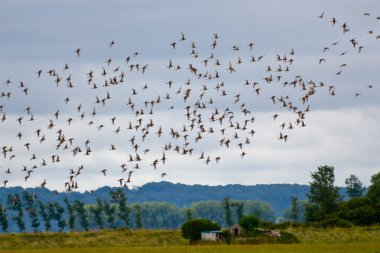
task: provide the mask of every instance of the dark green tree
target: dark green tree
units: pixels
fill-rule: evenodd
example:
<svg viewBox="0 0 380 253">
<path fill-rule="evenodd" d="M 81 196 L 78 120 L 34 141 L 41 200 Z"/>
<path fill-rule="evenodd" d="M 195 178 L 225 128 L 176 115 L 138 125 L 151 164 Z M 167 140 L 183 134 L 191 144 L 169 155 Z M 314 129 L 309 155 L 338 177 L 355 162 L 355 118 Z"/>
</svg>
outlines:
<svg viewBox="0 0 380 253">
<path fill-rule="evenodd" d="M 300 219 L 300 211 L 298 198 L 293 196 L 291 197 L 290 208 L 290 213 L 289 215 L 292 222 L 298 222 Z"/>
<path fill-rule="evenodd" d="M 371 179 L 371 184 L 368 189 L 368 191 L 366 195 L 373 205 L 378 207 L 379 209 L 380 207 L 380 172 L 378 172 L 378 173 L 372 176 Z"/>
<path fill-rule="evenodd" d="M 245 230 L 249 232 L 254 232 L 255 230 L 258 226 L 260 221 L 258 217 L 254 215 L 243 215 L 241 219 L 239 221 L 239 225 Z"/>
<path fill-rule="evenodd" d="M 90 212 L 94 215 L 94 220 L 96 224 L 99 228 L 99 229 L 103 229 L 104 228 L 103 215 L 103 209 L 104 209 L 102 200 L 101 199 L 97 199 L 97 204 L 95 206 L 91 206 L 90 208 Z"/>
<path fill-rule="evenodd" d="M 164 202 L 147 202 L 141 204 L 142 218 L 144 227 L 155 228 L 162 228 L 160 229 L 169 228 L 176 228 L 180 226 L 184 221 L 183 214 L 175 205 Z"/>
<path fill-rule="evenodd" d="M 181 227 L 182 236 L 185 238 L 190 240 L 190 243 L 194 243 L 197 241 L 201 239 L 201 232 L 206 231 L 220 230 L 221 229 L 220 225 L 209 220 L 203 219 L 193 219 L 184 223 Z"/>
<path fill-rule="evenodd" d="M 9 225 L 8 222 L 7 210 L 0 202 L 0 224 L 2 228 L 3 233 L 4 232 L 7 232 L 8 230 Z"/>
<path fill-rule="evenodd" d="M 335 177 L 334 174 L 334 167 L 324 165 L 326 166 L 319 166 L 316 172 L 311 173 L 312 181 L 310 184 L 310 190 L 307 195 L 308 199 L 305 210 L 305 217 L 307 221 L 321 221 L 326 219 L 330 215 L 337 211 L 339 202 L 343 199 L 338 192 L 338 187 L 334 186 Z"/>
<path fill-rule="evenodd" d="M 231 206 L 235 207 L 236 211 L 236 216 L 238 221 L 242 218 L 244 211 L 244 202 L 242 201 L 235 201 L 233 202 L 232 202 Z"/>
<path fill-rule="evenodd" d="M 224 209 L 225 215 L 224 214 L 225 220 L 225 222 L 227 226 L 231 226 L 233 225 L 232 216 L 231 203 L 229 197 L 225 197 L 222 202 L 222 205 Z"/>
<path fill-rule="evenodd" d="M 222 201 L 217 201 L 209 200 L 207 201 L 202 201 L 194 203 L 191 206 L 192 218 L 201 218 L 214 221 L 220 224 L 225 224 L 225 211 L 222 205 Z"/>
<path fill-rule="evenodd" d="M 118 188 L 115 192 L 112 191 L 110 192 L 112 200 L 113 203 L 118 204 L 118 215 L 120 219 L 124 222 L 126 227 L 127 227 L 130 225 L 130 221 L 129 217 L 130 213 L 130 209 L 131 208 L 127 207 L 127 198 L 125 194 L 122 189 Z"/>
<path fill-rule="evenodd" d="M 60 232 L 62 232 L 66 226 L 66 221 L 63 216 L 65 211 L 65 209 L 56 202 L 54 204 L 55 210 L 55 214 L 54 218 L 57 222 L 58 226 Z"/>
<path fill-rule="evenodd" d="M 358 226 L 366 226 L 378 223 L 377 222 L 377 217 L 375 208 L 371 204 L 371 203 L 367 197 L 354 197 L 345 202 L 342 202 L 340 206 L 340 218 L 347 220 L 354 224 Z"/>
<path fill-rule="evenodd" d="M 29 216 L 31 223 L 31 227 L 33 228 L 34 232 L 37 232 L 40 225 L 40 222 L 38 218 L 35 202 L 33 196 L 26 191 L 23 192 L 23 196 L 25 207 L 25 208 Z"/>
<path fill-rule="evenodd" d="M 56 215 L 55 210 L 54 204 L 50 202 L 49 201 L 46 205 L 47 213 L 48 217 L 50 221 L 50 222 L 54 222 L 55 219 L 54 219 Z"/>
<path fill-rule="evenodd" d="M 358 177 L 352 174 L 351 173 L 350 177 L 345 180 L 346 187 L 346 191 L 347 195 L 351 198 L 355 197 L 359 197 L 362 196 L 366 189 L 358 178 Z"/>
<path fill-rule="evenodd" d="M 40 216 L 44 223 L 45 231 L 50 231 L 51 227 L 51 221 L 50 217 L 46 211 L 46 207 L 44 203 L 40 200 L 41 201 L 38 201 L 39 212 Z"/>
<path fill-rule="evenodd" d="M 192 213 L 192 209 L 191 208 L 187 208 L 186 211 L 185 215 L 186 217 L 186 221 L 190 221 L 189 220 L 193 219 Z"/>
<path fill-rule="evenodd" d="M 141 207 L 140 205 L 136 205 L 134 206 L 136 213 L 135 221 L 136 223 L 136 227 L 137 229 L 141 229 L 143 227 L 142 214 Z"/>
<path fill-rule="evenodd" d="M 24 216 L 21 199 L 19 195 L 17 193 L 14 195 L 8 195 L 7 204 L 8 202 L 9 209 L 14 211 L 18 214 L 12 219 L 15 221 L 18 228 L 20 232 L 24 232 L 26 228 L 25 225 L 23 217 Z"/>
<path fill-rule="evenodd" d="M 110 228 L 116 228 L 115 222 L 116 208 L 116 207 L 113 203 L 112 205 L 107 202 L 105 202 L 104 205 L 104 211 L 106 215 L 107 219 L 107 222 Z"/>
<path fill-rule="evenodd" d="M 66 205 L 66 209 L 67 209 L 69 215 L 68 216 L 68 226 L 71 231 L 73 231 L 75 230 L 76 216 L 75 211 L 75 207 L 74 205 L 70 203 L 69 199 L 65 198 L 64 201 Z"/>
<path fill-rule="evenodd" d="M 75 200 L 74 203 L 75 210 L 79 217 L 79 223 L 83 230 L 88 231 L 89 227 L 89 223 L 88 216 L 87 212 L 84 206 L 84 203 L 78 200 Z"/>
</svg>

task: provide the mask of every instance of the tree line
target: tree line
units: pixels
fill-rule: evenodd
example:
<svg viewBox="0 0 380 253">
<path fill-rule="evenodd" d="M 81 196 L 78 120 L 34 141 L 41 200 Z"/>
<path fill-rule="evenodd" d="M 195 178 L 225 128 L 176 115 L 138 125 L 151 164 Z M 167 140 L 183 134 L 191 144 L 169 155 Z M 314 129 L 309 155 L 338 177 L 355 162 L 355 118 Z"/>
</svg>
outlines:
<svg viewBox="0 0 380 253">
<path fill-rule="evenodd" d="M 185 221 L 195 218 L 201 218 L 213 220 L 225 226 L 229 226 L 236 223 L 245 214 L 254 214 L 264 220 L 270 222 L 274 222 L 274 210 L 269 204 L 259 201 L 239 201 L 231 200 L 227 197 L 220 201 L 202 201 L 194 203 L 190 207 L 179 208 L 172 204 L 165 202 L 151 202 L 128 204 L 128 199 L 125 193 L 121 188 L 115 191 L 111 191 L 108 199 L 97 199 L 96 204 L 85 204 L 78 200 L 71 201 L 66 197 L 63 202 L 44 202 L 38 199 L 36 195 L 25 191 L 21 194 L 8 195 L 7 200 L 5 205 L 0 204 L 0 228 L 2 232 L 18 232 L 81 231 L 104 229 L 127 228 L 131 228 L 140 229 L 144 228 L 155 229 L 178 229 Z"/>
<path fill-rule="evenodd" d="M 8 194 L 5 203 L 0 198 L 0 232 L 11 232 L 80 231 L 121 228 L 152 229 L 177 229 L 185 222 L 194 219 L 206 219 L 226 227 L 236 224 L 245 215 L 255 215 L 261 222 L 274 223 L 295 223 L 318 224 L 322 226 L 343 226 L 380 224 L 380 172 L 371 177 L 371 184 L 367 189 L 354 174 L 346 179 L 346 193 L 349 198 L 345 201 L 338 188 L 335 184 L 334 166 L 320 166 L 316 171 L 311 173 L 310 189 L 306 200 L 300 200 L 294 196 L 290 200 L 289 208 L 285 210 L 281 218 L 275 221 L 274 209 L 266 202 L 247 200 L 231 200 L 228 196 L 220 201 L 211 200 L 196 202 L 187 207 L 180 208 L 167 202 L 149 202 L 129 204 L 124 189 L 117 189 L 109 192 L 108 198 L 98 198 L 95 204 L 86 204 L 79 200 L 70 200 L 66 198 L 62 201 L 42 201 L 36 195 L 26 191 L 20 193 Z"/>
</svg>

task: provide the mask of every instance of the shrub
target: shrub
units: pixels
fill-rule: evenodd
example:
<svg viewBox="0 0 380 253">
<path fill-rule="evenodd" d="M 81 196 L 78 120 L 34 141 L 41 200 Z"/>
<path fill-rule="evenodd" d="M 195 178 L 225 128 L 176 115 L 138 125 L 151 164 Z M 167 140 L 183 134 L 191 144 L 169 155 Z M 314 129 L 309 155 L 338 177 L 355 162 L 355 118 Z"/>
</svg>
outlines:
<svg viewBox="0 0 380 253">
<path fill-rule="evenodd" d="M 240 226 L 248 232 L 253 232 L 258 226 L 260 221 L 259 218 L 254 215 L 248 215 L 250 216 L 243 215 L 243 216 L 239 221 Z"/>
<path fill-rule="evenodd" d="M 232 244 L 233 240 L 233 237 L 231 232 L 229 231 L 231 230 L 223 230 L 222 233 L 222 235 L 224 239 L 227 244 Z"/>
<path fill-rule="evenodd" d="M 369 206 L 364 206 L 357 208 L 354 209 L 347 212 L 347 219 L 356 225 L 363 226 L 374 224 L 376 223 L 376 215 L 375 211 L 373 207 L 368 205 Z"/>
<path fill-rule="evenodd" d="M 221 229 L 220 225 L 209 220 L 205 219 L 192 219 L 183 224 L 181 228 L 182 236 L 185 238 L 190 240 L 190 243 L 195 243 L 195 242 L 200 240 L 201 238 L 201 232 L 204 231 L 220 230 Z"/>
<path fill-rule="evenodd" d="M 242 237 L 236 238 L 235 244 L 286 244 L 297 243 L 299 242 L 298 238 L 294 235 L 288 232 L 282 231 L 280 232 L 281 236 L 276 238 L 268 235 L 258 230 L 250 234 L 250 237 Z"/>
<path fill-rule="evenodd" d="M 335 227 L 348 228 L 352 227 L 352 223 L 346 220 L 338 218 L 332 218 L 325 220 L 321 222 L 321 226 L 324 228 L 331 227 Z"/>
<path fill-rule="evenodd" d="M 293 243 L 297 243 L 299 242 L 298 238 L 294 235 L 290 233 L 285 231 L 281 231 L 281 233 L 280 231 L 281 237 L 278 238 L 277 243 L 288 244 Z"/>
</svg>

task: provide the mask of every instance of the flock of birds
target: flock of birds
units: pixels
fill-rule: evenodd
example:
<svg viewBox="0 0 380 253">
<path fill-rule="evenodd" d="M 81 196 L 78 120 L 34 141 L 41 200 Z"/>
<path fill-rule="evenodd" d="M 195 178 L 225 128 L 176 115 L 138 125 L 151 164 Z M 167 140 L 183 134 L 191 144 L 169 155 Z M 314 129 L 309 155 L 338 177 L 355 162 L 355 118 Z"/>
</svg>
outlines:
<svg viewBox="0 0 380 253">
<path fill-rule="evenodd" d="M 21 171 L 25 183 L 44 166 L 51 170 L 64 159 L 79 161 L 78 165 L 68 169 L 63 185 L 66 191 L 78 190 L 80 176 L 87 169 L 82 157 L 98 156 L 97 149 L 93 144 L 98 137 L 103 142 L 109 141 L 101 133 L 110 128 L 114 137 L 119 143 L 128 143 L 125 149 L 113 143 L 107 144 L 107 152 L 120 152 L 125 155 L 124 161 L 115 166 L 122 176 L 117 179 L 117 185 L 126 187 L 131 182 L 135 172 L 147 165 L 155 170 L 161 169 L 171 154 L 182 156 L 195 156 L 206 165 L 220 162 L 223 158 L 216 152 L 208 152 L 202 147 L 214 144 L 221 149 L 230 150 L 237 153 L 241 159 L 247 156 L 247 148 L 255 139 L 255 116 L 251 105 L 253 100 L 259 97 L 271 104 L 279 112 L 272 115 L 273 121 L 279 128 L 277 139 L 282 142 L 287 142 L 292 131 L 297 128 L 307 127 L 306 116 L 311 109 L 308 101 L 320 91 L 335 97 L 336 91 L 334 84 L 308 79 L 299 74 L 293 74 L 292 65 L 296 60 L 296 50 L 292 49 L 272 57 L 256 53 L 256 46 L 253 42 L 230 46 L 232 57 L 228 59 L 218 57 L 215 50 L 219 47 L 220 39 L 219 34 L 213 33 L 207 55 L 201 54 L 198 45 L 182 32 L 178 39 L 167 44 L 174 53 L 180 48 L 189 52 L 192 61 L 184 65 L 174 59 L 168 59 L 165 69 L 169 72 L 167 82 L 160 84 L 153 84 L 145 81 L 141 84 L 129 82 L 128 77 L 135 73 L 141 81 L 151 68 L 151 63 L 140 62 L 140 52 L 135 52 L 125 58 L 121 65 L 109 57 L 98 71 L 89 70 L 86 74 L 85 85 L 76 80 L 69 64 L 64 64 L 60 71 L 53 68 L 37 70 L 35 76 L 36 80 L 44 79 L 71 96 L 64 97 L 60 107 L 51 111 L 48 122 L 42 122 L 44 118 L 30 106 L 24 107 L 21 114 L 14 116 L 13 101 L 14 96 L 33 96 L 33 87 L 25 81 L 6 80 L 0 90 L 0 129 L 14 132 L 11 143 L 5 143 L 1 139 L 2 168 L 6 161 L 11 162 L 16 160 L 22 165 L 3 168 L 5 179 L 1 181 L 4 188 L 10 183 L 7 175 Z M 331 17 L 331 26 L 338 27 L 346 35 L 347 41 L 336 41 L 322 48 L 323 57 L 316 61 L 315 65 L 325 64 L 328 60 L 328 52 L 338 52 L 338 44 L 347 43 L 352 49 L 337 53 L 343 59 L 334 75 L 341 76 L 348 63 L 343 62 L 344 56 L 350 53 L 361 53 L 365 48 L 355 36 L 350 36 L 350 26 L 346 23 Z M 228 82 L 228 76 L 235 75 L 245 69 L 257 68 L 265 77 L 255 80 L 243 80 L 238 84 Z M 96 93 L 89 105 L 83 101 L 78 103 L 75 92 L 69 93 L 77 86 Z M 121 98 L 124 112 L 112 116 L 113 110 L 106 110 L 114 97 Z M 99 168 L 97 172 L 101 177 L 107 177 L 114 170 L 110 168 Z M 169 111 L 174 118 L 177 111 L 181 111 L 182 118 L 166 120 L 161 117 Z M 272 87 L 278 92 L 289 91 L 294 95 L 285 94 L 264 95 Z M 83 138 L 83 134 L 75 134 L 76 129 L 86 132 L 97 133 L 92 138 Z M 73 56 L 79 60 L 83 57 L 81 47 L 73 51 Z M 108 51 L 118 46 L 117 42 L 113 40 L 108 44 Z M 37 184 L 41 187 L 46 187 L 48 178 Z M 49 151 L 49 155 L 40 155 L 42 147 Z M 171 74 L 180 76 L 180 80 L 170 78 Z M 280 121 L 282 113 L 288 115 L 285 120 Z M 161 177 L 167 176 L 167 172 L 159 171 Z M 326 20 L 323 12 L 318 18 Z M 368 85 L 365 89 L 372 89 L 375 85 Z M 354 96 L 361 96 L 363 92 L 359 91 Z M 18 154 L 27 152 L 19 158 Z M 123 87 L 116 91 L 114 87 Z M 371 16 L 368 12 L 363 16 Z M 380 39 L 380 34 L 374 38 Z M 373 35 L 371 29 L 368 34 Z"/>
</svg>

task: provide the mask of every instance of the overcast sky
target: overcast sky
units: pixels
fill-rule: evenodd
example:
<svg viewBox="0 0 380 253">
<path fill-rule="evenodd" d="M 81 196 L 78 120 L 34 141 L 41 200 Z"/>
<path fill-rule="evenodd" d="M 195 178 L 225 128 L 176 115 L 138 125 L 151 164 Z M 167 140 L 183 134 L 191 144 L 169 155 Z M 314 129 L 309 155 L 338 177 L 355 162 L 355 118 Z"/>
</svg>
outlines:
<svg viewBox="0 0 380 253">
<path fill-rule="evenodd" d="M 349 175 L 354 174 L 368 186 L 371 176 L 380 170 L 380 79 L 378 71 L 380 66 L 380 17 L 380 1 L 301 1 L 143 1 L 11 1 L 0 2 L 0 92 L 11 96 L 0 96 L 1 118 L 5 115 L 7 119 L 0 124 L 0 145 L 2 151 L 12 149 L 0 158 L 0 181 L 8 180 L 7 186 L 37 187 L 46 179 L 48 188 L 62 190 L 71 170 L 76 171 L 82 163 L 84 168 L 76 179 L 81 191 L 106 185 L 117 186 L 119 178 L 128 179 L 128 171 L 133 171 L 129 186 L 138 186 L 148 182 L 164 180 L 189 184 L 207 184 L 211 185 L 291 183 L 308 184 L 311 172 L 321 165 L 335 166 L 336 184 L 342 186 Z M 191 132 L 184 108 L 188 105 L 193 109 L 203 92 L 206 109 L 197 109 L 207 131 L 211 126 L 216 133 L 203 133 L 200 142 L 193 141 L 200 130 L 198 125 Z M 304 121 L 306 127 L 296 127 L 297 114 L 281 106 L 281 102 L 272 103 L 270 96 L 285 97 L 299 110 L 306 112 Z M 301 77 L 309 90 L 311 80 L 319 87 L 304 105 L 300 99 L 307 91 L 284 84 Z M 162 157 L 163 147 L 168 143 L 193 150 L 193 155 L 181 155 L 172 150 L 165 152 L 167 160 L 164 166 L 160 160 L 155 171 L 152 162 Z M 227 107 L 234 115 L 232 129 L 227 118 L 221 127 L 218 122 L 209 122 L 216 107 L 220 117 Z M 136 155 L 129 141 L 134 135 L 139 146 L 137 153 L 144 158 L 139 164 L 140 169 L 133 169 L 137 161 L 129 162 L 129 154 Z M 120 75 L 122 71 L 126 74 L 123 83 L 103 87 L 105 79 Z M 73 144 L 56 148 L 59 128 L 64 134 L 66 139 L 73 138 Z M 220 78 L 198 78 L 188 70 L 188 63 L 195 67 L 200 74 L 214 76 L 217 70 Z M 136 116 L 127 104 L 130 97 L 136 109 L 145 109 L 146 115 Z M 152 115 L 148 114 L 150 107 L 143 102 L 156 100 L 159 95 L 162 102 L 154 106 Z M 254 116 L 254 123 L 249 122 L 246 132 L 236 128 L 236 122 L 242 124 Z M 155 122 L 143 143 L 142 139 L 143 129 L 151 121 Z M 52 68 L 62 80 L 57 88 L 54 82 L 56 78 L 46 73 Z M 92 154 L 85 157 L 85 142 L 89 138 Z M 221 138 L 231 139 L 231 147 L 219 146 Z M 171 127 L 181 135 L 178 139 L 172 139 L 169 134 Z M 139 118 L 142 123 L 138 130 L 127 130 L 129 123 L 137 126 Z M 47 139 L 41 143 L 35 132 L 38 128 Z M 25 183 L 23 167 L 33 171 Z M 277 56 L 293 59 L 293 63 L 276 61 Z M 192 90 L 189 98 L 184 104 L 183 95 L 187 88 Z M 77 145 L 84 151 L 74 157 L 72 151 Z M 209 164 L 199 158 L 202 152 L 212 160 Z M 30 122 L 26 107 L 30 107 L 35 120 Z M 66 79 L 71 75 L 73 88 L 67 88 Z M 105 106 L 95 101 L 107 97 L 107 91 L 111 98 L 105 100 Z M 184 134 L 189 134 L 189 146 L 184 146 Z M 289 136 L 287 141 L 279 140 L 280 132 Z M 139 64 L 140 70 L 130 70 L 130 64 Z M 60 162 L 52 162 L 51 155 L 59 155 Z M 216 48 L 212 50 L 215 32 L 218 36 Z M 87 83 L 90 70 L 94 73 L 91 82 Z M 120 166 L 127 163 L 127 171 L 123 173 Z M 264 79 L 271 76 L 275 79 L 268 84 Z M 156 136 L 160 125 L 164 135 Z M 349 31 L 343 32 L 342 26 L 345 22 Z M 253 56 L 256 60 L 263 55 L 262 61 L 251 62 Z M 229 63 L 237 72 L 229 73 Z M 245 116 L 241 108 L 245 108 L 251 113 Z M 225 137 L 219 132 L 221 128 L 226 128 Z M 55 123 L 52 129 L 47 128 L 51 120 Z M 168 70 L 169 59 L 175 66 Z M 218 83 L 224 84 L 220 90 L 215 89 Z M 253 137 L 248 133 L 252 128 L 256 132 Z M 220 60 L 221 66 L 214 65 L 215 59 Z M 74 51 L 81 48 L 79 59 Z M 331 21 L 333 17 L 338 21 L 333 27 Z M 289 71 L 275 71 L 278 66 Z M 101 75 L 103 67 L 107 73 L 106 77 Z M 227 96 L 221 96 L 221 89 L 226 91 Z M 295 129 L 287 129 L 290 121 Z M 140 68 L 147 65 L 144 75 Z M 39 79 L 36 73 L 41 69 L 42 73 Z M 59 109 L 59 119 L 53 116 Z M 280 126 L 283 122 L 287 123 L 284 130 Z M 30 143 L 30 150 L 26 149 L 25 143 Z M 23 117 L 21 126 L 16 120 Z M 170 45 L 176 41 L 175 51 Z M 189 132 L 182 132 L 184 124 Z M 248 137 L 251 144 L 243 144 Z M 125 60 L 129 55 L 131 60 L 128 64 Z M 241 100 L 234 103 L 237 94 Z M 96 116 L 90 116 L 95 107 Z M 180 41 L 182 32 L 186 40 Z M 252 51 L 247 45 L 253 42 Z M 240 139 L 233 139 L 236 132 Z M 117 150 L 110 150 L 113 143 Z M 41 165 L 43 158 L 48 165 Z M 113 59 L 108 67 L 107 59 Z M 202 62 L 208 58 L 208 66 Z M 115 125 L 110 122 L 116 116 Z M 120 126 L 120 134 L 114 132 Z M 167 83 L 173 81 L 172 89 Z M 106 177 L 101 171 L 107 169 Z M 63 70 L 67 63 L 70 69 Z M 165 99 L 167 93 L 172 99 Z M 111 40 L 116 43 L 109 47 Z M 80 113 L 76 108 L 81 104 Z M 222 158 L 216 163 L 215 157 Z"/>
</svg>

